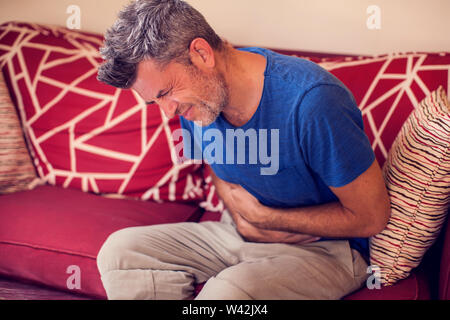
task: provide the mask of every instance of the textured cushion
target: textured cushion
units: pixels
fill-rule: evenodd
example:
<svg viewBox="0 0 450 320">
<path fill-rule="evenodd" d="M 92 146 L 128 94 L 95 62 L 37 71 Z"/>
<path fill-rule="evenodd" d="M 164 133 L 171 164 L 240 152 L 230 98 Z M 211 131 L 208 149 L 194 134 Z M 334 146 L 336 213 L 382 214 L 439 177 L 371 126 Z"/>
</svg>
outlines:
<svg viewBox="0 0 450 320">
<path fill-rule="evenodd" d="M 80 293 L 102 298 L 107 298 L 96 265 L 96 256 L 103 243 L 111 232 L 128 227 L 185 221 L 197 221 L 201 212 L 196 205 L 169 203 L 160 204 L 155 202 L 125 199 L 111 199 L 75 190 L 46 185 L 37 187 L 32 190 L 19 192 L 0 196 L 0 274 L 29 280 L 68 291 Z M 69 266 L 78 266 L 80 271 L 81 288 L 70 290 L 67 285 L 69 275 L 67 271 Z"/>
<path fill-rule="evenodd" d="M 14 106 L 11 101 L 8 90 L 5 83 L 1 71 L 0 73 L 0 194 L 14 192 L 33 188 L 33 184 L 37 178 L 32 162 L 24 141 L 22 129 Z"/>
<path fill-rule="evenodd" d="M 371 238 L 370 247 L 371 264 L 380 266 L 383 285 L 389 285 L 408 276 L 412 268 L 418 265 L 427 249 L 433 244 L 439 233 L 445 219 L 450 202 L 450 196 L 448 192 L 450 185 L 450 108 L 444 89 L 440 87 L 420 103 L 405 123 L 395 141 L 383 168 L 383 172 L 391 200 L 391 217 L 385 230 Z"/>
<path fill-rule="evenodd" d="M 19 111 L 30 151 L 40 178 L 49 184 L 107 195 L 113 197 L 131 197 L 145 200 L 150 199 L 158 201 L 195 201 L 203 199 L 201 184 L 202 180 L 200 165 L 189 162 L 177 164 L 172 132 L 180 127 L 178 117 L 168 121 L 156 105 L 148 105 L 131 90 L 121 90 L 101 83 L 96 79 L 98 66 L 102 61 L 98 51 L 103 39 L 100 35 L 80 32 L 57 27 L 15 23 L 0 24 L 0 66 L 12 90 L 12 95 Z"/>
</svg>

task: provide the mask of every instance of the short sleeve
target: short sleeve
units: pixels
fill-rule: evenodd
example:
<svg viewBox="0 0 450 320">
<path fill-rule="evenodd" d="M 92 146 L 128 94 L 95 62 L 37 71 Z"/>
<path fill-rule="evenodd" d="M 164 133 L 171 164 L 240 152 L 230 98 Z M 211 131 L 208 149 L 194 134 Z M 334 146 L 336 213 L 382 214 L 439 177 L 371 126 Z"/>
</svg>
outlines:
<svg viewBox="0 0 450 320">
<path fill-rule="evenodd" d="M 180 116 L 179 118 L 182 131 L 183 143 L 183 154 L 186 158 L 191 159 L 202 160 L 202 129 L 197 126 L 192 122 L 187 120 Z"/>
<path fill-rule="evenodd" d="M 308 91 L 304 96 L 300 104 L 298 113 L 299 137 L 300 148 L 309 167 L 320 176 L 327 186 L 334 187 L 341 187 L 353 181 L 370 167 L 375 159 L 375 156 L 367 136 L 364 131 L 362 116 L 351 93 L 344 88 L 337 85 L 320 85 Z"/>
</svg>

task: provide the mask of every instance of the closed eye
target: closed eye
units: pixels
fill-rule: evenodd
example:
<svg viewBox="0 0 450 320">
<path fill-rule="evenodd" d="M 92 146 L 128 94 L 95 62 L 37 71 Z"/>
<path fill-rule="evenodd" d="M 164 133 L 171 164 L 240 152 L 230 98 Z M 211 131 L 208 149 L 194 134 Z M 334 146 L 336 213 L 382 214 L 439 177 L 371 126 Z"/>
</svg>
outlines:
<svg viewBox="0 0 450 320">
<path fill-rule="evenodd" d="M 160 92 L 157 97 L 157 99 L 163 98 L 169 94 L 171 92 L 172 88 L 168 89 L 166 92 L 162 93 Z"/>
<path fill-rule="evenodd" d="M 159 99 L 163 98 L 169 94 L 171 92 L 172 88 L 171 86 L 171 88 L 164 92 L 162 91 L 164 90 L 159 91 L 159 92 L 156 98 Z M 150 101 L 145 103 L 148 105 L 152 104 L 156 104 L 156 102 L 154 101 Z"/>
</svg>

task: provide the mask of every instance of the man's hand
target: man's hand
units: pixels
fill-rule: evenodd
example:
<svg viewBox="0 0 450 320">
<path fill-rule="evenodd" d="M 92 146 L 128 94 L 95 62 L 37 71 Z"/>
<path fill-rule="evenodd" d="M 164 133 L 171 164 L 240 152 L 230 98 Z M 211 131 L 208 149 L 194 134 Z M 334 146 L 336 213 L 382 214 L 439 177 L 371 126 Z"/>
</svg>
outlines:
<svg viewBox="0 0 450 320">
<path fill-rule="evenodd" d="M 231 185 L 229 195 L 230 201 L 229 205 L 233 207 L 233 210 L 239 213 L 242 218 L 243 218 L 251 224 L 255 226 L 263 228 L 264 222 L 268 219 L 266 210 L 263 210 L 263 206 L 256 197 L 251 194 L 240 185 Z"/>
<path fill-rule="evenodd" d="M 216 176 L 212 170 L 210 170 L 211 176 L 215 187 L 220 197 L 224 201 L 226 208 L 233 214 L 231 215 L 238 214 L 244 219 L 247 220 L 250 224 L 254 224 L 253 221 L 258 219 L 258 211 L 261 215 L 263 214 L 261 209 L 263 205 L 252 195 L 242 187 L 239 185 L 224 181 Z M 263 217 L 259 217 L 259 221 L 263 219 Z"/>
<path fill-rule="evenodd" d="M 233 184 L 225 181 L 217 177 L 211 170 L 211 177 L 218 193 L 232 217 L 236 225 L 238 231 L 246 241 L 272 243 L 300 243 L 304 244 L 316 241 L 321 238 L 303 234 L 271 230 L 260 228 L 249 222 L 245 217 L 251 217 L 257 219 L 257 213 L 263 210 L 259 210 L 263 205 L 252 195 L 239 185 Z"/>
<path fill-rule="evenodd" d="M 277 243 L 304 244 L 316 241 L 321 238 L 313 236 L 295 233 L 280 231 L 269 230 L 258 228 L 254 226 L 244 219 L 238 214 L 233 214 L 230 212 L 236 224 L 236 227 L 238 231 L 244 239 L 251 242 L 272 243 Z"/>
</svg>

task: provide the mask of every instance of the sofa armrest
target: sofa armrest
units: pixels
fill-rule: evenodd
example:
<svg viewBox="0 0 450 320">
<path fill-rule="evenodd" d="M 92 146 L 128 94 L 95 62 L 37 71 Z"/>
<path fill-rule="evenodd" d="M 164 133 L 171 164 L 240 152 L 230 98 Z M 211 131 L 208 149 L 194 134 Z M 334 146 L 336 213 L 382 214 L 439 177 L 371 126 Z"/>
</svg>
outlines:
<svg viewBox="0 0 450 320">
<path fill-rule="evenodd" d="M 443 239 L 444 243 L 443 244 L 441 260 L 440 266 L 439 287 L 439 300 L 450 300 L 450 229 L 449 225 L 450 221 L 447 214 L 447 221 L 444 228 L 441 232 L 444 232 Z"/>
</svg>

